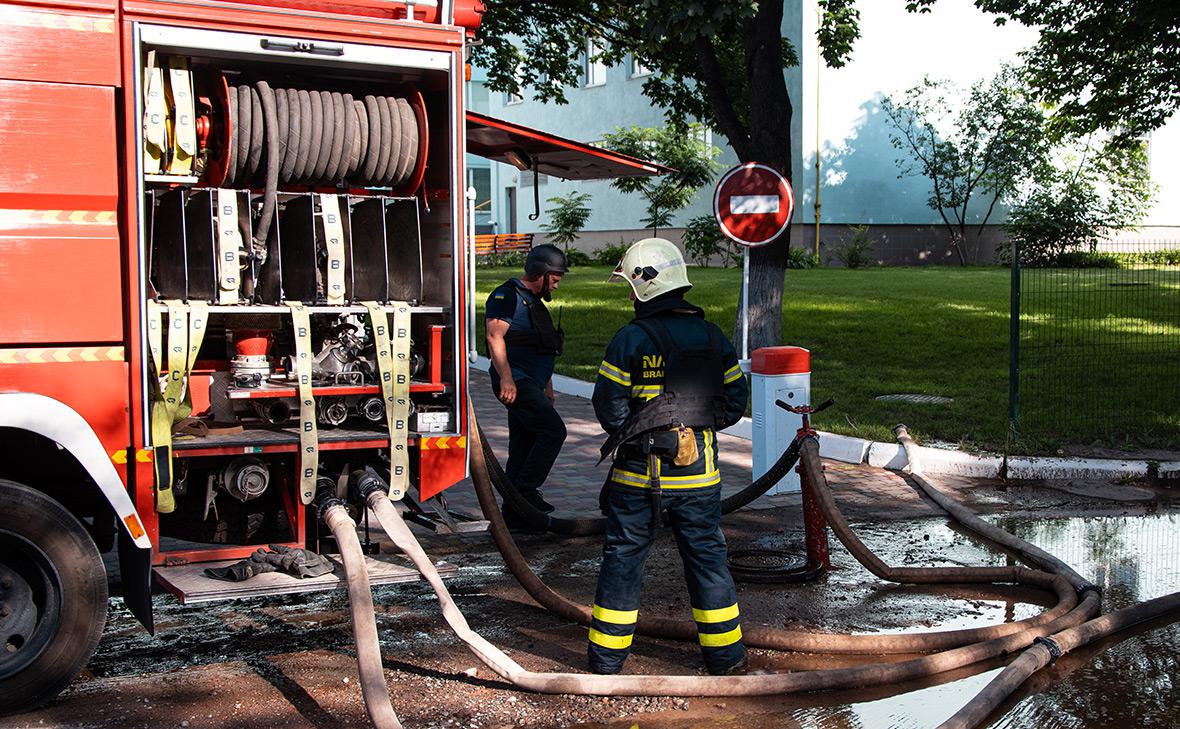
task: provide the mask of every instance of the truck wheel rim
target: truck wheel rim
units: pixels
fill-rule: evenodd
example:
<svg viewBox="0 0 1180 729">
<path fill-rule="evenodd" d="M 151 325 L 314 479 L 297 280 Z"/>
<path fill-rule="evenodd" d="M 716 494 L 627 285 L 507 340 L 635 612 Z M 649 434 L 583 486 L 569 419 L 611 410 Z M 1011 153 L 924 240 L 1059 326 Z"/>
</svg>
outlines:
<svg viewBox="0 0 1180 729">
<path fill-rule="evenodd" d="M 48 556 L 41 548 L 17 534 L 0 529 L 0 599 L 0 681 L 21 672 L 41 656 L 58 630 L 61 620 L 61 582 L 59 574 Z"/>
</svg>

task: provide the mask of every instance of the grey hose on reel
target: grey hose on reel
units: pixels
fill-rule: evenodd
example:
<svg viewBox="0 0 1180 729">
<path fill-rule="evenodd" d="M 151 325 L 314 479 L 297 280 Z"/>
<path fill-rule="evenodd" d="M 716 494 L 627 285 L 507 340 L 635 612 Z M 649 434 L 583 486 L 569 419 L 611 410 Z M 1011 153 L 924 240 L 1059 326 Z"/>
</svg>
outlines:
<svg viewBox="0 0 1180 729">
<path fill-rule="evenodd" d="M 267 241 L 275 216 L 279 185 L 317 185 L 369 187 L 397 187 L 408 182 L 418 163 L 420 132 L 417 117 L 406 98 L 366 95 L 362 103 L 347 93 L 334 91 L 273 88 L 267 81 L 229 85 L 228 112 L 231 136 L 227 151 L 225 187 L 263 187 L 263 203 L 256 222 L 252 243 L 253 256 L 260 264 L 267 258 Z"/>
</svg>

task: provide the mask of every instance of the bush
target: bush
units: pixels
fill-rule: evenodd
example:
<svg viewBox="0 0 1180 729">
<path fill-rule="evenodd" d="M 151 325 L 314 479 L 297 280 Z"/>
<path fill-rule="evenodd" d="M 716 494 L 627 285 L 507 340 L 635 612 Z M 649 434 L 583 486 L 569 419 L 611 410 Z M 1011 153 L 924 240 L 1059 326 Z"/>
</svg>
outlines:
<svg viewBox="0 0 1180 729">
<path fill-rule="evenodd" d="M 850 269 L 854 269 L 872 265 L 875 261 L 870 253 L 875 243 L 869 233 L 869 225 L 848 226 L 852 233 L 851 237 L 848 241 L 835 245 L 833 250 L 834 256 Z"/>
<path fill-rule="evenodd" d="M 522 251 L 514 251 L 509 252 L 476 257 L 476 264 L 477 268 L 500 268 L 504 267 L 524 269 L 523 268 L 527 253 Z"/>
<path fill-rule="evenodd" d="M 578 249 L 571 249 L 566 251 L 567 262 L 570 267 L 583 266 L 589 266 L 594 262 L 589 254 Z"/>
<path fill-rule="evenodd" d="M 713 215 L 702 215 L 690 219 L 685 226 L 682 240 L 685 253 L 697 265 L 707 266 L 710 257 L 719 256 L 722 267 L 727 267 L 737 260 L 737 252 L 735 246 L 721 231 Z"/>
<path fill-rule="evenodd" d="M 616 244 L 609 244 L 601 248 L 595 249 L 591 255 L 596 264 L 614 266 L 619 263 L 629 247 L 629 244 L 622 239 Z"/>
<path fill-rule="evenodd" d="M 811 253 L 802 248 L 790 248 L 788 252 L 788 260 L 786 266 L 789 269 L 805 269 L 818 268 L 820 265 L 820 259 L 818 254 Z"/>
<path fill-rule="evenodd" d="M 591 215 L 592 210 L 587 204 L 591 198 L 589 194 L 574 192 L 567 195 L 548 198 L 547 201 L 555 206 L 547 209 L 548 221 L 541 225 L 541 229 L 547 233 L 550 241 L 562 247 L 568 255 L 570 243 L 575 242 Z"/>
</svg>

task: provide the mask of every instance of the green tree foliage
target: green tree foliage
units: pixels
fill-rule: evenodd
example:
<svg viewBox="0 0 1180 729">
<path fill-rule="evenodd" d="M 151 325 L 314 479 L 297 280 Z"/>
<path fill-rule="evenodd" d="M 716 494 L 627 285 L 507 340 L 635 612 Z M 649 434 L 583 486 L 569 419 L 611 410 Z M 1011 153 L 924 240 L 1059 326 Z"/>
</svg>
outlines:
<svg viewBox="0 0 1180 729">
<path fill-rule="evenodd" d="M 1115 144 L 1126 144 L 1163 124 L 1180 105 L 1180 17 L 1175 0 L 1127 0 L 1119 3 L 1106 0 L 974 0 L 977 8 L 997 15 L 997 25 L 1011 20 L 1039 29 L 1041 38 L 1025 55 L 1032 87 L 1039 97 L 1054 107 L 1054 125 L 1056 132 L 1080 135 L 1104 129 L 1116 133 Z M 911 12 L 929 12 L 938 0 L 914 0 L 906 3 Z"/>
<path fill-rule="evenodd" d="M 885 97 L 882 106 L 893 129 L 890 140 L 900 153 L 897 162 L 902 176 L 915 175 L 929 179 L 932 188 L 926 205 L 939 214 L 962 264 L 974 263 L 978 257 L 979 237 L 999 201 L 1012 194 L 1021 182 L 1045 166 L 1049 147 L 1043 111 L 1019 82 L 1018 72 L 1009 66 L 990 80 L 977 82 L 963 95 L 950 82 L 925 79 L 897 97 Z"/>
<path fill-rule="evenodd" d="M 646 128 L 642 127 L 616 128 L 615 132 L 604 136 L 603 145 L 610 149 L 633 156 L 653 160 L 671 168 L 672 172 L 657 178 L 637 176 L 617 178 L 611 182 L 611 186 L 625 193 L 638 193 L 646 200 L 646 211 L 642 223 L 657 233 L 660 228 L 670 227 L 674 214 L 692 201 L 698 190 L 711 182 L 717 171 L 716 157 L 720 151 L 704 142 L 704 125 L 694 124 L 689 126 L 686 133 L 672 128 Z"/>
<path fill-rule="evenodd" d="M 565 196 L 557 196 L 546 199 L 554 206 L 547 209 L 548 222 L 541 225 L 541 229 L 548 234 L 549 239 L 554 243 L 562 246 L 565 252 L 569 254 L 569 245 L 577 240 L 580 233 L 588 221 L 592 211 L 587 204 L 592 197 L 588 194 L 574 191 Z"/>
<path fill-rule="evenodd" d="M 701 215 L 690 219 L 685 225 L 682 242 L 686 255 L 698 265 L 707 266 L 711 258 L 717 258 L 722 267 L 730 267 L 741 256 L 735 244 L 722 233 L 714 215 Z"/>
<path fill-rule="evenodd" d="M 787 92 L 783 70 L 798 63 L 795 47 L 781 36 L 783 1 L 735 0 L 724 2 L 693 0 L 499 0 L 488 4 L 481 33 L 484 43 L 474 48 L 473 61 L 488 69 L 488 85 L 491 90 L 522 93 L 524 87 L 532 87 L 534 99 L 564 102 L 563 87 L 581 85 L 582 54 L 591 40 L 598 49 L 593 58 L 608 64 L 621 62 L 629 55 L 655 72 L 643 81 L 644 94 L 665 111 L 668 124 L 683 133 L 694 119 L 723 134 L 741 161 L 759 161 L 790 175 L 794 154 L 790 134 L 793 106 Z M 784 231 L 777 243 L 756 248 L 751 257 L 751 338 L 754 347 L 781 343 L 781 301 L 790 232 Z M 828 64 L 842 64 L 858 34 L 854 0 L 821 0 L 825 11 L 818 35 Z"/>
<path fill-rule="evenodd" d="M 1155 192 L 1149 176 L 1146 155 L 1142 145 L 1113 144 L 1109 139 L 1104 143 L 1085 142 L 1071 145 L 1057 154 L 1056 162 L 1034 180 L 1010 211 L 1006 230 L 1021 246 L 1021 262 L 1030 265 L 1065 265 L 1077 260 L 1077 253 L 1093 253 L 1099 241 L 1112 233 L 1135 225 L 1147 214 Z M 1010 260 L 1010 253 L 1006 246 L 1000 249 L 1002 259 Z"/>
</svg>

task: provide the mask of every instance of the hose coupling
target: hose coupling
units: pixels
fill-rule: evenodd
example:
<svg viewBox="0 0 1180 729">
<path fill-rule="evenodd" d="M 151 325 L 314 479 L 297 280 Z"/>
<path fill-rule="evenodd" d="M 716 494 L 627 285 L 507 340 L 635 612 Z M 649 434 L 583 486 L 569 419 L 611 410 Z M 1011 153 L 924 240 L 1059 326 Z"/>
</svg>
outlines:
<svg viewBox="0 0 1180 729">
<path fill-rule="evenodd" d="M 387 495 L 390 487 L 371 466 L 367 466 L 363 469 L 359 469 L 352 471 L 350 479 L 361 503 L 367 502 L 372 492 L 378 492 L 383 495 Z"/>
<path fill-rule="evenodd" d="M 1033 643 L 1042 645 L 1046 647 L 1050 654 L 1050 666 L 1055 665 L 1057 660 L 1064 654 L 1059 644 L 1050 637 L 1046 636 L 1041 636 L 1034 639 Z"/>
<path fill-rule="evenodd" d="M 903 436 L 909 436 L 908 428 L 904 423 L 899 423 L 893 427 L 892 431 L 896 439 L 897 438 L 901 438 Z"/>
<path fill-rule="evenodd" d="M 314 501 L 318 519 L 322 521 L 330 508 L 334 506 L 346 506 L 345 502 L 336 496 L 336 484 L 334 480 L 326 476 L 320 476 L 317 480 L 317 484 L 316 495 Z"/>
<path fill-rule="evenodd" d="M 1101 599 L 1102 593 L 1102 589 L 1098 586 L 1092 583 L 1087 582 L 1076 588 L 1076 590 L 1079 600 L 1084 599 L 1087 592 L 1092 592 Z"/>
</svg>

